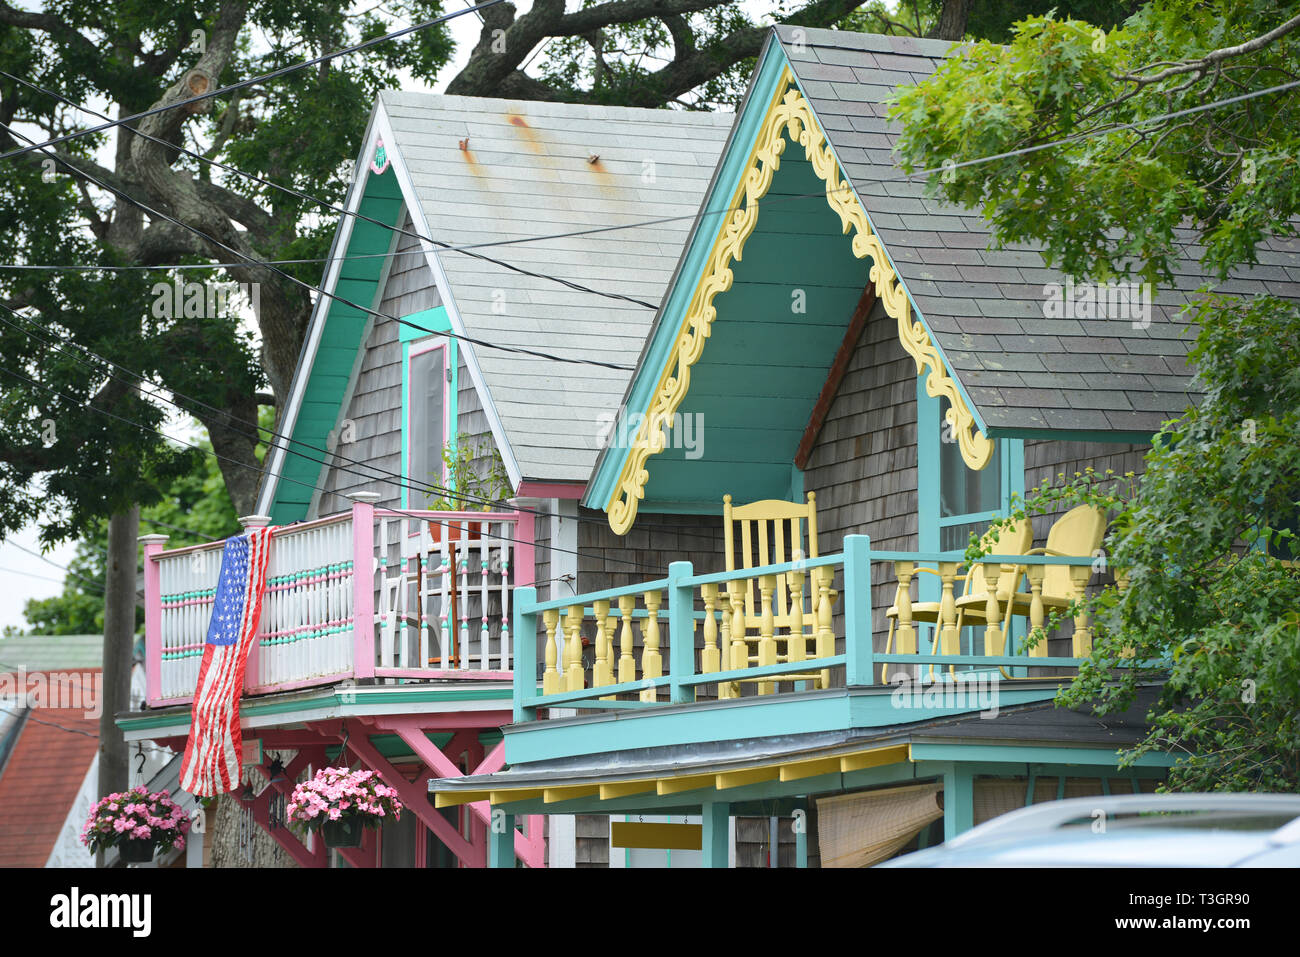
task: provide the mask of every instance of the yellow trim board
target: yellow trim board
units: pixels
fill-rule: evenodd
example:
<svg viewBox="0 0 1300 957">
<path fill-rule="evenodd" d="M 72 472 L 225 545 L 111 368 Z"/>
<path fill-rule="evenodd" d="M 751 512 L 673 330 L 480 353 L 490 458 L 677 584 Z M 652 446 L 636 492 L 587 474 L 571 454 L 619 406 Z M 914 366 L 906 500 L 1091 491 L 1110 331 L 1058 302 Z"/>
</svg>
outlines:
<svg viewBox="0 0 1300 957">
<path fill-rule="evenodd" d="M 850 246 L 857 259 L 871 258 L 869 277 L 887 314 L 897 321 L 900 342 L 915 361 L 918 376 L 928 367 L 927 394 L 948 398 L 947 420 L 956 437 L 964 461 L 972 470 L 984 469 L 992 459 L 995 443 L 979 432 L 973 416 L 922 323 L 912 317 L 910 300 L 856 194 L 843 176 L 809 103 L 793 85 L 793 73 L 785 66 L 731 205 L 733 212 L 716 239 L 619 478 L 606 506 L 608 522 L 615 534 L 625 535 L 633 523 L 649 477 L 647 459 L 663 450 L 665 443 L 664 425 L 670 421 L 689 391 L 692 366 L 700 359 L 717 312 L 712 302 L 718 293 L 730 290 L 734 277 L 730 264 L 740 257 L 758 222 L 759 202 L 770 189 L 782 155 L 790 141 L 802 145 L 807 159 L 826 185 L 827 203 L 840 217 L 843 233 L 856 230 Z"/>
<path fill-rule="evenodd" d="M 840 757 L 829 757 L 790 763 L 781 765 L 779 777 L 780 781 L 786 782 L 824 774 L 840 773 Z"/>
<path fill-rule="evenodd" d="M 567 785 L 555 787 L 548 787 L 543 789 L 543 802 L 547 804 L 598 795 L 600 791 L 599 785 Z"/>
<path fill-rule="evenodd" d="M 711 787 L 714 783 L 716 774 L 701 774 L 667 778 L 661 778 L 657 781 L 656 790 L 659 795 L 674 794 L 697 789 Z"/>
<path fill-rule="evenodd" d="M 911 760 L 911 752 L 910 745 L 905 744 L 886 747 L 845 756 L 840 759 L 840 770 L 844 773 L 868 769 Z"/>
<path fill-rule="evenodd" d="M 656 786 L 656 780 L 652 779 L 618 782 L 599 785 L 599 794 L 601 801 L 643 793 L 655 790 Z"/>
</svg>

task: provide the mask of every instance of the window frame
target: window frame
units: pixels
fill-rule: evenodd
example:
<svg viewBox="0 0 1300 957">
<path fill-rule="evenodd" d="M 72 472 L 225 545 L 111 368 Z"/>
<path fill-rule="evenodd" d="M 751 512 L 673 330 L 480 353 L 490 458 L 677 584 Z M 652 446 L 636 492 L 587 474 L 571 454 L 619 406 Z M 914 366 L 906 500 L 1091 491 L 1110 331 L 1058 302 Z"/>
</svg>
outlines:
<svg viewBox="0 0 1300 957">
<path fill-rule="evenodd" d="M 458 359 L 455 339 L 446 336 L 435 335 L 416 339 L 402 339 L 402 351 L 401 474 L 403 481 L 400 498 L 402 508 L 412 508 L 413 493 L 420 490 L 410 488 L 414 432 L 412 420 L 416 410 L 411 395 L 413 381 L 412 362 L 416 357 L 442 350 L 443 426 L 443 447 L 456 445 L 458 377 Z M 436 453 L 439 464 L 439 477 L 437 484 L 448 487 L 448 471 L 440 447 Z"/>
<path fill-rule="evenodd" d="M 1000 509 L 946 517 L 941 516 L 940 457 L 943 407 L 946 400 L 929 395 L 925 387 L 926 372 L 916 379 L 917 401 L 917 467 L 918 551 L 923 552 L 939 552 L 943 529 L 977 522 L 987 523 L 1009 512 L 1013 494 L 1023 499 L 1025 488 L 1024 439 L 997 439 L 1000 470 Z M 941 583 L 934 575 L 919 575 L 919 601 L 938 601 L 941 596 Z M 969 641 L 973 635 L 973 627 L 963 629 L 962 641 Z M 1013 626 L 1013 637 L 1024 637 L 1017 621 Z M 939 428 L 930 428 L 926 423 L 937 423 Z M 964 546 L 951 551 L 963 551 Z"/>
</svg>

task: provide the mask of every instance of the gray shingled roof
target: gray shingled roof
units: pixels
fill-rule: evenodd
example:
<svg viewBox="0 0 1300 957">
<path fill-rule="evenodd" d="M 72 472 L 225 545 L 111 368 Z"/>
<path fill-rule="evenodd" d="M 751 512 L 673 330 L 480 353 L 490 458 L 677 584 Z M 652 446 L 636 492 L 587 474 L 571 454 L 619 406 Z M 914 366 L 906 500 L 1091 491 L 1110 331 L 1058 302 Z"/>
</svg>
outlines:
<svg viewBox="0 0 1300 957">
<path fill-rule="evenodd" d="M 887 120 L 883 100 L 898 87 L 926 79 L 956 46 L 947 42 L 803 28 L 803 43 L 795 45 L 790 27 L 777 27 L 777 37 L 838 158 L 937 343 L 988 426 L 993 429 L 1152 432 L 1188 406 L 1193 386 L 1185 359 L 1194 329 L 1174 317 L 1206 276 L 1191 257 L 1176 269 L 1176 289 L 1156 289 L 1149 328 L 1135 328 L 1129 318 L 1045 318 L 1043 286 L 1065 278 L 1047 267 L 1032 245 L 992 250 L 991 229 L 978 212 L 924 198 L 923 180 L 901 180 L 891 151 L 901 129 Z M 1300 242 L 1275 240 L 1259 251 L 1260 265 L 1219 286 L 1227 294 L 1266 293 L 1300 300 Z M 1202 250 L 1189 246 L 1189 257 Z"/>
<path fill-rule="evenodd" d="M 402 156 L 410 170 L 432 237 L 458 246 L 668 217 L 682 217 L 679 221 L 579 237 L 484 249 L 485 254 L 521 267 L 659 305 L 735 115 L 386 92 L 381 96 Z M 456 252 L 439 252 L 453 302 L 471 336 L 507 345 L 634 366 L 656 310 L 527 277 Z M 599 449 L 599 414 L 617 409 L 631 372 L 560 363 L 477 348 L 476 357 L 525 480 L 587 480 Z M 468 152 L 458 145 L 468 135 Z"/>
<path fill-rule="evenodd" d="M 102 666 L 103 652 L 103 635 L 25 635 L 0 639 L 0 672 L 22 668 L 29 671 L 48 670 L 58 671 L 80 668 L 97 668 Z"/>
</svg>

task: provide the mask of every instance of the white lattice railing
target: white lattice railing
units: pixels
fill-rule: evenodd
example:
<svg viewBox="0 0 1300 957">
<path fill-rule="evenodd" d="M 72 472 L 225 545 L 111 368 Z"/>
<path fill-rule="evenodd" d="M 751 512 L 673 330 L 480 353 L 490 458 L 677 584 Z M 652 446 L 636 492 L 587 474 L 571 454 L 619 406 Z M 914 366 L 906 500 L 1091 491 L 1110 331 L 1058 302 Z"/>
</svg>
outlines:
<svg viewBox="0 0 1300 957">
<path fill-rule="evenodd" d="M 521 580 L 515 572 L 522 561 L 531 581 L 532 552 L 531 535 L 520 537 L 520 513 L 436 512 L 402 512 L 378 509 L 375 517 L 381 572 L 377 605 L 378 635 L 378 675 L 408 675 L 435 672 L 511 672 L 512 655 L 510 625 L 512 585 Z"/>
<path fill-rule="evenodd" d="M 248 656 L 244 693 L 266 693 L 349 678 L 389 680 L 428 677 L 510 677 L 512 661 L 511 594 L 515 586 L 533 581 L 533 516 L 529 513 L 398 512 L 358 501 L 350 512 L 274 530 L 259 635 Z M 215 596 L 223 542 L 164 551 L 165 536 L 145 536 L 146 670 L 150 705 L 188 702 L 194 693 Z M 359 563 L 371 574 L 355 575 Z"/>
</svg>

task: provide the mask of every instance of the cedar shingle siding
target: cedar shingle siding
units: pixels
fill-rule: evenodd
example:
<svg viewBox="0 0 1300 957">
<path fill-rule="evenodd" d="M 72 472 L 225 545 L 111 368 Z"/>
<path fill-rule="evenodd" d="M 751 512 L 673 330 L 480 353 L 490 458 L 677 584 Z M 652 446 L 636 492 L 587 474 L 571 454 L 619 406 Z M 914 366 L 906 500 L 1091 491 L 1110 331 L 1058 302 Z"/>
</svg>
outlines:
<svg viewBox="0 0 1300 957">
<path fill-rule="evenodd" d="M 805 489 L 817 493 L 819 549 L 823 555 L 839 552 L 846 534 L 868 534 L 873 548 L 909 551 L 917 550 L 917 424 L 915 364 L 898 342 L 896 325 L 878 304 L 869 318 L 810 455 L 805 473 Z M 893 602 L 897 582 L 887 563 L 873 563 L 872 601 L 873 628 L 882 651 L 886 624 L 885 611 Z M 837 603 L 836 630 L 842 636 L 843 598 Z"/>
<path fill-rule="evenodd" d="M 395 508 L 401 505 L 400 486 L 395 481 L 368 480 L 354 472 L 374 474 L 373 469 L 399 476 L 401 469 L 402 352 L 396 321 L 375 319 L 367 336 L 353 393 L 341 421 L 352 421 L 355 441 L 337 446 L 337 454 L 372 467 L 368 469 L 343 461 L 344 469 L 328 467 L 320 502 L 315 514 L 323 515 L 345 510 L 351 505 L 345 494 L 362 490 L 379 492 L 381 506 Z M 395 257 L 377 310 L 388 315 L 404 316 L 437 306 L 441 301 L 431 273 L 415 237 L 401 235 L 397 250 L 403 254 Z M 412 230 L 411 219 L 406 214 L 402 228 Z M 463 381 L 469 377 L 462 371 Z"/>
</svg>

